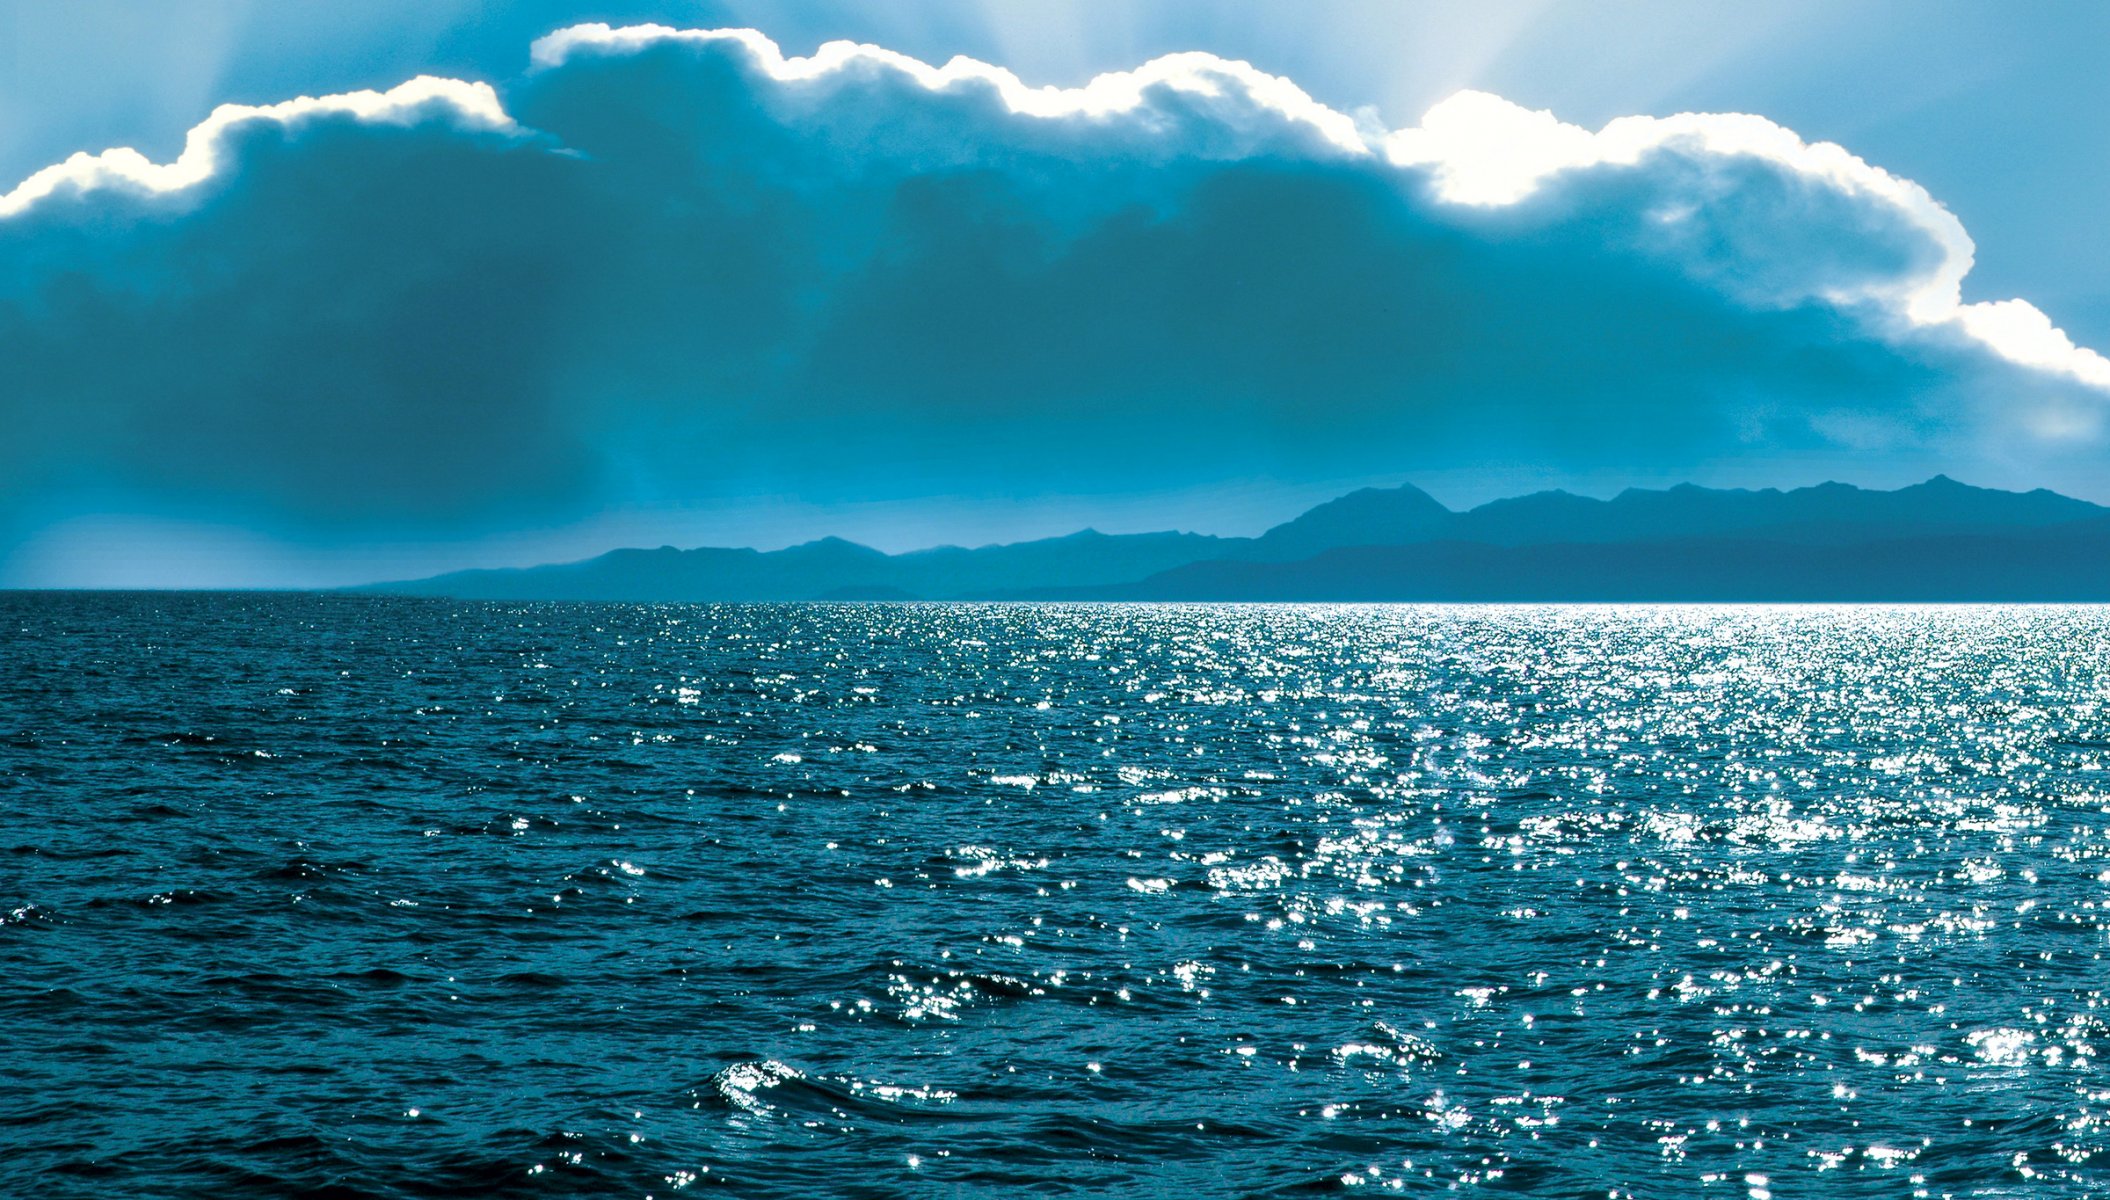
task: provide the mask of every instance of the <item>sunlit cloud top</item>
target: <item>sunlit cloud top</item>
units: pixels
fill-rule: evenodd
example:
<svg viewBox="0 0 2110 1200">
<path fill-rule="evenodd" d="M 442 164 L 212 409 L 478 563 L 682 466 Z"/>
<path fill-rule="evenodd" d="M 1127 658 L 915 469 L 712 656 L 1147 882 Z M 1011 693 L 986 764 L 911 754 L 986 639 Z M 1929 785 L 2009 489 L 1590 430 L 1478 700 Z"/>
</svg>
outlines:
<svg viewBox="0 0 2110 1200">
<path fill-rule="evenodd" d="M 321 97 L 304 97 L 266 106 L 222 105 L 189 132 L 181 155 L 169 163 L 155 163 L 133 148 L 119 147 L 92 154 L 83 152 L 33 174 L 0 197 L 0 219 L 22 215 L 34 204 L 58 195 L 108 188 L 136 190 L 145 193 L 176 193 L 199 185 L 232 168 L 222 149 L 230 135 L 252 122 L 292 126 L 318 117 L 343 116 L 368 125 L 407 125 L 442 115 L 462 127 L 500 131 L 515 128 L 489 84 L 421 76 L 384 92 L 367 90 Z"/>
</svg>

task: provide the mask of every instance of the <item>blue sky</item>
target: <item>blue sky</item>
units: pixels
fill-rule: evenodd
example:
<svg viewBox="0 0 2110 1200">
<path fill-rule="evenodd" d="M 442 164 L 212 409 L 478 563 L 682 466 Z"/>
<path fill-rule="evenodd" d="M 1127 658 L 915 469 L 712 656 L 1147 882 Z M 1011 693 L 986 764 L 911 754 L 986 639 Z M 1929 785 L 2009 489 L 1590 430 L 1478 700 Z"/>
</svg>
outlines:
<svg viewBox="0 0 2110 1200">
<path fill-rule="evenodd" d="M 0 409 L 20 435 L 0 457 L 0 582 L 300 584 L 581 555 L 618 543 L 779 543 L 835 532 L 889 546 L 1171 525 L 1244 533 L 1348 485 L 1410 477 L 1458 503 L 1552 484 L 1601 492 L 1631 483 L 1899 483 L 1934 472 L 2104 498 L 2097 349 L 2110 342 L 2110 160 L 2104 153 L 2110 8 L 2096 4 L 1054 3 L 788 4 L 106 4 L 0 4 L 0 194 L 74 153 L 128 146 L 165 165 L 218 104 L 268 105 L 434 76 L 454 82 L 368 104 L 279 111 L 228 125 L 198 179 L 138 173 L 110 159 L 0 203 Z M 528 66 L 534 39 L 579 21 L 757 28 L 794 57 L 847 37 L 937 65 L 959 53 L 1062 88 L 1187 50 L 1252 63 L 1254 76 L 1191 60 L 1110 111 L 1018 112 L 1038 102 L 861 58 L 817 81 L 778 74 L 749 42 L 574 37 Z M 1770 125 L 1621 123 L 1688 112 L 1758 114 Z"/>
</svg>

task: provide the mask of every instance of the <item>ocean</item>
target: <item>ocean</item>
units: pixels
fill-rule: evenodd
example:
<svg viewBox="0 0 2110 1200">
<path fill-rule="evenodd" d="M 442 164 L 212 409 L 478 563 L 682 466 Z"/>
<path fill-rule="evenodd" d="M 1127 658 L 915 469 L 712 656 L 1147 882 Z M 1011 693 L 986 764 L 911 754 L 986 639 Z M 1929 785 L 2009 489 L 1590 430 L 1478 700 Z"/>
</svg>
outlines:
<svg viewBox="0 0 2110 1200">
<path fill-rule="evenodd" d="M 2110 610 L 2087 607 L 760 605 L 518 605 L 320 595 L 0 594 L 0 1193 L 10 1197 L 1252 1196 L 1465 1191 L 1565 1197 L 2080 1197 L 2106 1195 L 2106 904 L 2110 904 Z"/>
</svg>

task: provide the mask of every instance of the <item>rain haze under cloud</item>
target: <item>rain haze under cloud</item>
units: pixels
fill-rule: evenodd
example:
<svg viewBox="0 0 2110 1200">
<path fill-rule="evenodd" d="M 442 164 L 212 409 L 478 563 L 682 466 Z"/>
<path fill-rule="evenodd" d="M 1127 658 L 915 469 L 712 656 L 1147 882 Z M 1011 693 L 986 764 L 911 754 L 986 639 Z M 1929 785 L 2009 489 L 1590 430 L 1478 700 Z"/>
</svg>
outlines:
<svg viewBox="0 0 2110 1200">
<path fill-rule="evenodd" d="M 0 197 L 0 405 L 13 436 L 0 446 L 0 579 L 16 582 L 345 582 L 425 563 L 434 546 L 532 557 L 632 541 L 754 542 L 844 531 L 902 545 L 1050 532 L 1049 521 L 1176 523 L 1227 495 L 1279 515 L 1344 483 L 1412 478 L 1469 499 L 1541 484 L 1903 482 L 1941 471 L 2000 486 L 2057 486 L 2096 498 L 2110 366 L 2026 302 L 1966 303 L 1974 246 L 1960 223 L 1917 185 L 1755 116 L 1627 117 L 1591 130 L 1482 92 L 1454 94 L 1405 129 L 1318 103 L 1291 81 L 1202 53 L 1174 55 L 1070 89 L 1042 88 L 975 61 L 931 66 L 879 48 L 836 45 L 797 59 L 760 35 L 587 25 L 542 38 L 527 72 L 494 84 L 424 77 L 389 90 L 218 111 L 163 162 L 123 150 L 54 165 Z M 84 548 L 133 574 L 98 578 Z"/>
</svg>

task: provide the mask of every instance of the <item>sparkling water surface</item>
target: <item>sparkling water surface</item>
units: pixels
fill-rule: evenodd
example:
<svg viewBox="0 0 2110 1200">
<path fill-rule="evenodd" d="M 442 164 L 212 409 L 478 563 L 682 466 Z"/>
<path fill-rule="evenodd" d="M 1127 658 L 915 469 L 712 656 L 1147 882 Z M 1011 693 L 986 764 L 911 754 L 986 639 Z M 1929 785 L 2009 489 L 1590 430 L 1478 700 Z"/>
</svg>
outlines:
<svg viewBox="0 0 2110 1200">
<path fill-rule="evenodd" d="M 31 1197 L 1284 1195 L 1315 1191 L 1689 1197 L 2102 1196 L 2110 879 L 2110 612 L 2096 608 L 1368 607 L 940 605 L 528 606 L 314 596 L 0 595 L 0 1195 Z"/>
</svg>

